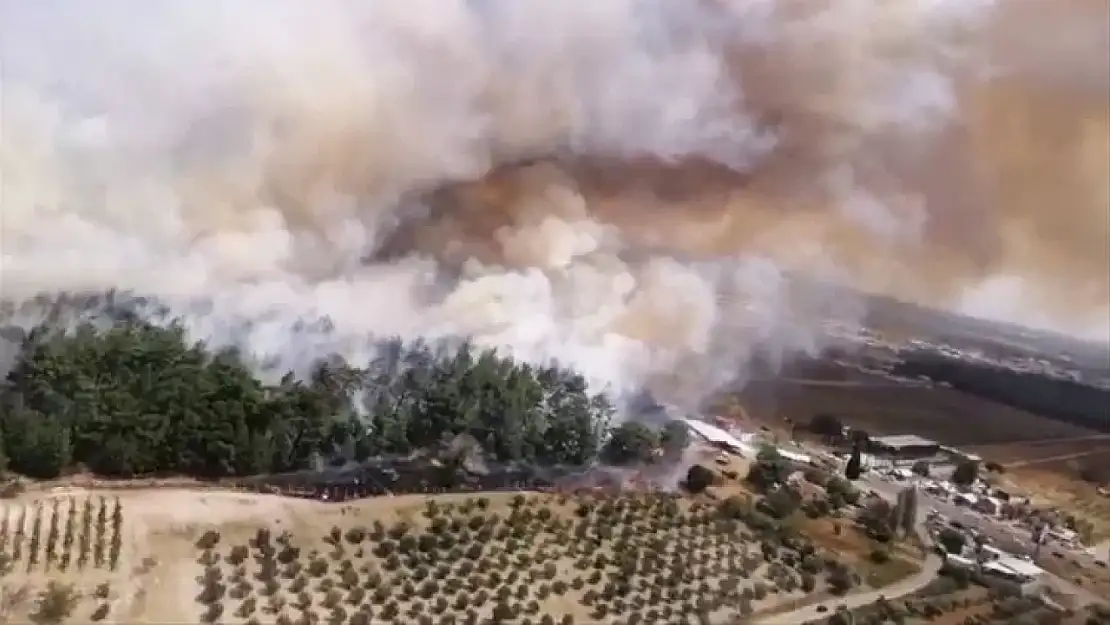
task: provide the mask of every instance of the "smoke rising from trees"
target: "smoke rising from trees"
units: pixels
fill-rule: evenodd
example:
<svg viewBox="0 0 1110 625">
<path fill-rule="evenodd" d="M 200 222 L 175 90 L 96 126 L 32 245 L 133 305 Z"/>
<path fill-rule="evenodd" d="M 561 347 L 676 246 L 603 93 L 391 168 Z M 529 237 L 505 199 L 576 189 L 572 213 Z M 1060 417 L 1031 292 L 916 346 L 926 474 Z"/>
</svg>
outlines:
<svg viewBox="0 0 1110 625">
<path fill-rule="evenodd" d="M 0 296 L 15 302 L 43 293 L 129 290 L 152 297 L 184 318 L 191 334 L 217 344 L 236 344 L 280 373 L 333 352 L 364 363 L 373 357 L 374 336 L 443 338 L 465 335 L 528 360 L 558 359 L 619 393 L 649 383 L 667 397 L 690 402 L 731 379 L 758 355 L 777 357 L 820 348 L 821 320 L 857 321 L 864 303 L 829 285 L 843 284 L 1088 334 L 1104 331 L 1108 294 L 1108 125 L 1102 63 L 1107 39 L 1094 3 L 1076 0 L 1072 11 L 1030 14 L 1031 2 L 821 2 L 796 0 L 540 2 L 414 0 L 376 3 L 231 0 L 200 3 L 112 0 L 89 4 L 0 0 L 2 226 Z"/>
</svg>

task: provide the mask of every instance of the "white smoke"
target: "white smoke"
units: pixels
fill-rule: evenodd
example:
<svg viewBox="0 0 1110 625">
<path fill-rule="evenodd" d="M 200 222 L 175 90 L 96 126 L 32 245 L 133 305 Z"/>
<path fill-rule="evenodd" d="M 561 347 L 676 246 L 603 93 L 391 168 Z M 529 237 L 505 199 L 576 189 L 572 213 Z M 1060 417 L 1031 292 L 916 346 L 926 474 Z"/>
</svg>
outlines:
<svg viewBox="0 0 1110 625">
<path fill-rule="evenodd" d="M 374 336 L 435 337 L 466 335 L 529 359 L 557 358 L 582 370 L 593 383 L 624 391 L 654 379 L 690 399 L 741 373 L 754 354 L 815 350 L 826 318 L 851 323 L 863 314 L 859 303 L 831 289 L 794 285 L 783 272 L 798 267 L 834 282 L 850 273 L 821 240 L 789 242 L 788 264 L 775 251 L 785 239 L 763 232 L 757 244 L 693 261 L 643 251 L 645 238 L 634 236 L 635 202 L 622 205 L 623 224 L 599 216 L 596 196 L 545 164 L 526 170 L 528 193 L 511 207 L 515 216 L 482 243 L 494 256 L 471 255 L 464 240 L 473 220 L 429 206 L 420 193 L 454 183 L 480 180 L 500 164 L 554 155 L 680 163 L 695 157 L 747 175 L 801 144 L 811 177 L 776 180 L 807 198 L 830 198 L 838 216 L 891 249 L 915 245 L 926 217 L 921 200 L 901 187 L 884 160 L 895 152 L 905 164 L 958 116 L 957 81 L 969 79 L 972 36 L 992 6 L 982 1 L 810 2 L 802 0 L 584 1 L 412 0 L 382 2 L 271 0 L 104 0 L 94 3 L 0 0 L 0 210 L 0 296 L 17 301 L 43 292 L 129 290 L 156 297 L 186 319 L 197 338 L 245 346 L 258 360 L 294 369 L 330 351 L 365 360 Z M 422 223 L 436 212 L 452 226 L 432 250 L 418 245 L 367 263 L 401 224 Z M 767 120 L 782 110 L 794 127 Z M 643 223 L 656 219 L 645 201 Z"/>
</svg>

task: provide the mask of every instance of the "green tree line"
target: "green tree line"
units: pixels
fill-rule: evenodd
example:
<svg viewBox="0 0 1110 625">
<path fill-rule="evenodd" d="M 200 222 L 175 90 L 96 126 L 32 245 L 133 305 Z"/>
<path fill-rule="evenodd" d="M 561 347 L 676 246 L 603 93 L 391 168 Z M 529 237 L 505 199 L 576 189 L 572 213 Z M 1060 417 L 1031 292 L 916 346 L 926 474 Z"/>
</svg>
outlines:
<svg viewBox="0 0 1110 625">
<path fill-rule="evenodd" d="M 321 360 L 305 377 L 288 374 L 273 384 L 258 378 L 235 349 L 210 350 L 203 344 L 189 340 L 181 324 L 152 324 L 126 315 L 108 327 L 86 323 L 64 332 L 45 323 L 26 335 L 0 394 L 0 467 L 32 477 L 48 479 L 80 468 L 104 476 L 172 474 L 214 478 L 291 471 L 428 448 L 460 433 L 473 436 L 492 460 L 545 464 L 585 464 L 598 456 L 614 409 L 604 395 L 589 392 L 583 376 L 563 367 L 527 365 L 466 343 L 448 350 L 420 342 L 382 341 L 376 359 L 360 367 L 337 358 Z"/>
<path fill-rule="evenodd" d="M 895 367 L 895 373 L 909 377 L 925 376 L 937 382 L 946 382 L 956 390 L 1065 422 L 1110 433 L 1110 389 L 1038 373 L 1021 371 L 1009 368 L 935 355 L 912 355 Z"/>
</svg>

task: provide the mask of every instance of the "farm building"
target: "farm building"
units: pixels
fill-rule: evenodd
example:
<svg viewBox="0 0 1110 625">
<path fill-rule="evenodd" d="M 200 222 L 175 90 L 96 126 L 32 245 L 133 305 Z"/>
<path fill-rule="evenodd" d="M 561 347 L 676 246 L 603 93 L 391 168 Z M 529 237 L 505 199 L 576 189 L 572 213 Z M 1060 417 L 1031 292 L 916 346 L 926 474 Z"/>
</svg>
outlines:
<svg viewBox="0 0 1110 625">
<path fill-rule="evenodd" d="M 723 429 L 696 419 L 682 419 L 689 430 L 700 438 L 726 451 L 742 455 L 753 453 L 751 442 L 739 439 Z"/>
<path fill-rule="evenodd" d="M 1003 506 L 1003 502 L 997 498 L 989 496 L 984 496 L 979 498 L 974 507 L 977 511 L 987 515 L 998 515 L 1001 511 Z"/>
<path fill-rule="evenodd" d="M 984 561 L 998 561 L 1003 558 L 1006 558 L 1010 556 L 1006 551 L 992 545 L 985 544 L 978 548 L 980 558 Z"/>
<path fill-rule="evenodd" d="M 1022 595 L 1030 595 L 1037 591 L 1043 580 L 1043 569 L 1028 561 L 1014 556 L 1007 555 L 996 560 L 988 561 L 982 565 L 983 572 L 1009 581 L 1017 584 Z"/>
<path fill-rule="evenodd" d="M 953 498 L 953 502 L 957 504 L 972 507 L 976 506 L 978 503 L 978 497 L 972 493 L 965 493 L 961 492 L 956 494 Z"/>
<path fill-rule="evenodd" d="M 780 456 L 793 463 L 800 465 L 808 465 L 813 466 L 816 464 L 810 455 L 802 453 L 781 448 L 777 448 Z"/>
<path fill-rule="evenodd" d="M 872 437 L 868 442 L 868 450 L 874 455 L 887 457 L 895 461 L 911 461 L 932 458 L 938 455 L 941 451 L 941 446 L 937 442 L 915 435 L 897 435 L 891 436 Z"/>
<path fill-rule="evenodd" d="M 978 455 L 966 452 L 954 447 L 942 446 L 940 449 L 941 452 L 949 456 L 953 459 L 963 461 L 981 462 L 982 458 Z"/>
<path fill-rule="evenodd" d="M 945 563 L 951 567 L 972 571 L 976 569 L 978 565 L 978 561 L 958 555 L 949 553 L 950 554 L 945 554 Z"/>
</svg>

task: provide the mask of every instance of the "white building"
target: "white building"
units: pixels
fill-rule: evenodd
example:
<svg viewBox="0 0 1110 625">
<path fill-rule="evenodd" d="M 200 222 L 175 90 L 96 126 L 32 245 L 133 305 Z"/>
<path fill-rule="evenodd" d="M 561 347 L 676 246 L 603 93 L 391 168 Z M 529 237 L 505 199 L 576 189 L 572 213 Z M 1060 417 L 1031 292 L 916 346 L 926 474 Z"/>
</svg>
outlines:
<svg viewBox="0 0 1110 625">
<path fill-rule="evenodd" d="M 997 561 L 1010 556 L 1008 553 L 998 548 L 991 545 L 983 545 L 979 550 L 980 558 L 989 562 Z"/>
<path fill-rule="evenodd" d="M 1043 579 L 1044 570 L 1033 563 L 1014 556 L 1008 555 L 986 563 L 982 565 L 982 572 L 997 576 L 1020 585 L 1023 594 L 1030 594 L 1036 591 Z"/>
<path fill-rule="evenodd" d="M 750 443 L 741 440 L 723 429 L 702 421 L 694 419 L 682 419 L 690 431 L 699 437 L 717 446 L 737 454 L 745 454 L 754 455 L 755 451 Z"/>
<path fill-rule="evenodd" d="M 861 453 L 860 456 L 861 464 L 861 468 L 868 469 L 876 469 L 889 468 L 894 466 L 894 463 L 890 459 L 866 453 Z M 844 457 L 849 457 L 846 453 Z"/>
<path fill-rule="evenodd" d="M 1065 528 L 1054 528 L 1056 527 L 1047 530 L 1046 537 L 1058 542 L 1071 545 L 1078 541 L 1078 534 L 1073 530 Z"/>
<path fill-rule="evenodd" d="M 795 463 L 800 464 L 813 465 L 814 463 L 812 457 L 806 454 L 780 448 L 778 451 L 782 457 Z"/>
<path fill-rule="evenodd" d="M 996 516 L 1001 512 L 1003 503 L 1000 499 L 988 496 L 985 496 L 978 498 L 974 505 L 975 510 L 987 515 Z"/>
<path fill-rule="evenodd" d="M 971 493 L 959 493 L 954 496 L 953 501 L 958 504 L 974 507 L 978 501 L 978 497 Z"/>
<path fill-rule="evenodd" d="M 977 567 L 977 563 L 975 560 L 954 554 L 945 554 L 945 563 L 956 568 L 967 570 L 973 570 Z"/>
<path fill-rule="evenodd" d="M 700 420 L 687 418 L 682 420 L 689 430 L 698 437 L 718 447 L 739 455 L 754 457 L 758 454 L 759 444 L 754 434 L 748 433 L 742 433 L 738 436 L 712 424 Z M 776 447 L 780 455 L 787 460 L 798 464 L 815 465 L 814 460 L 810 455 L 782 448 Z"/>
</svg>

